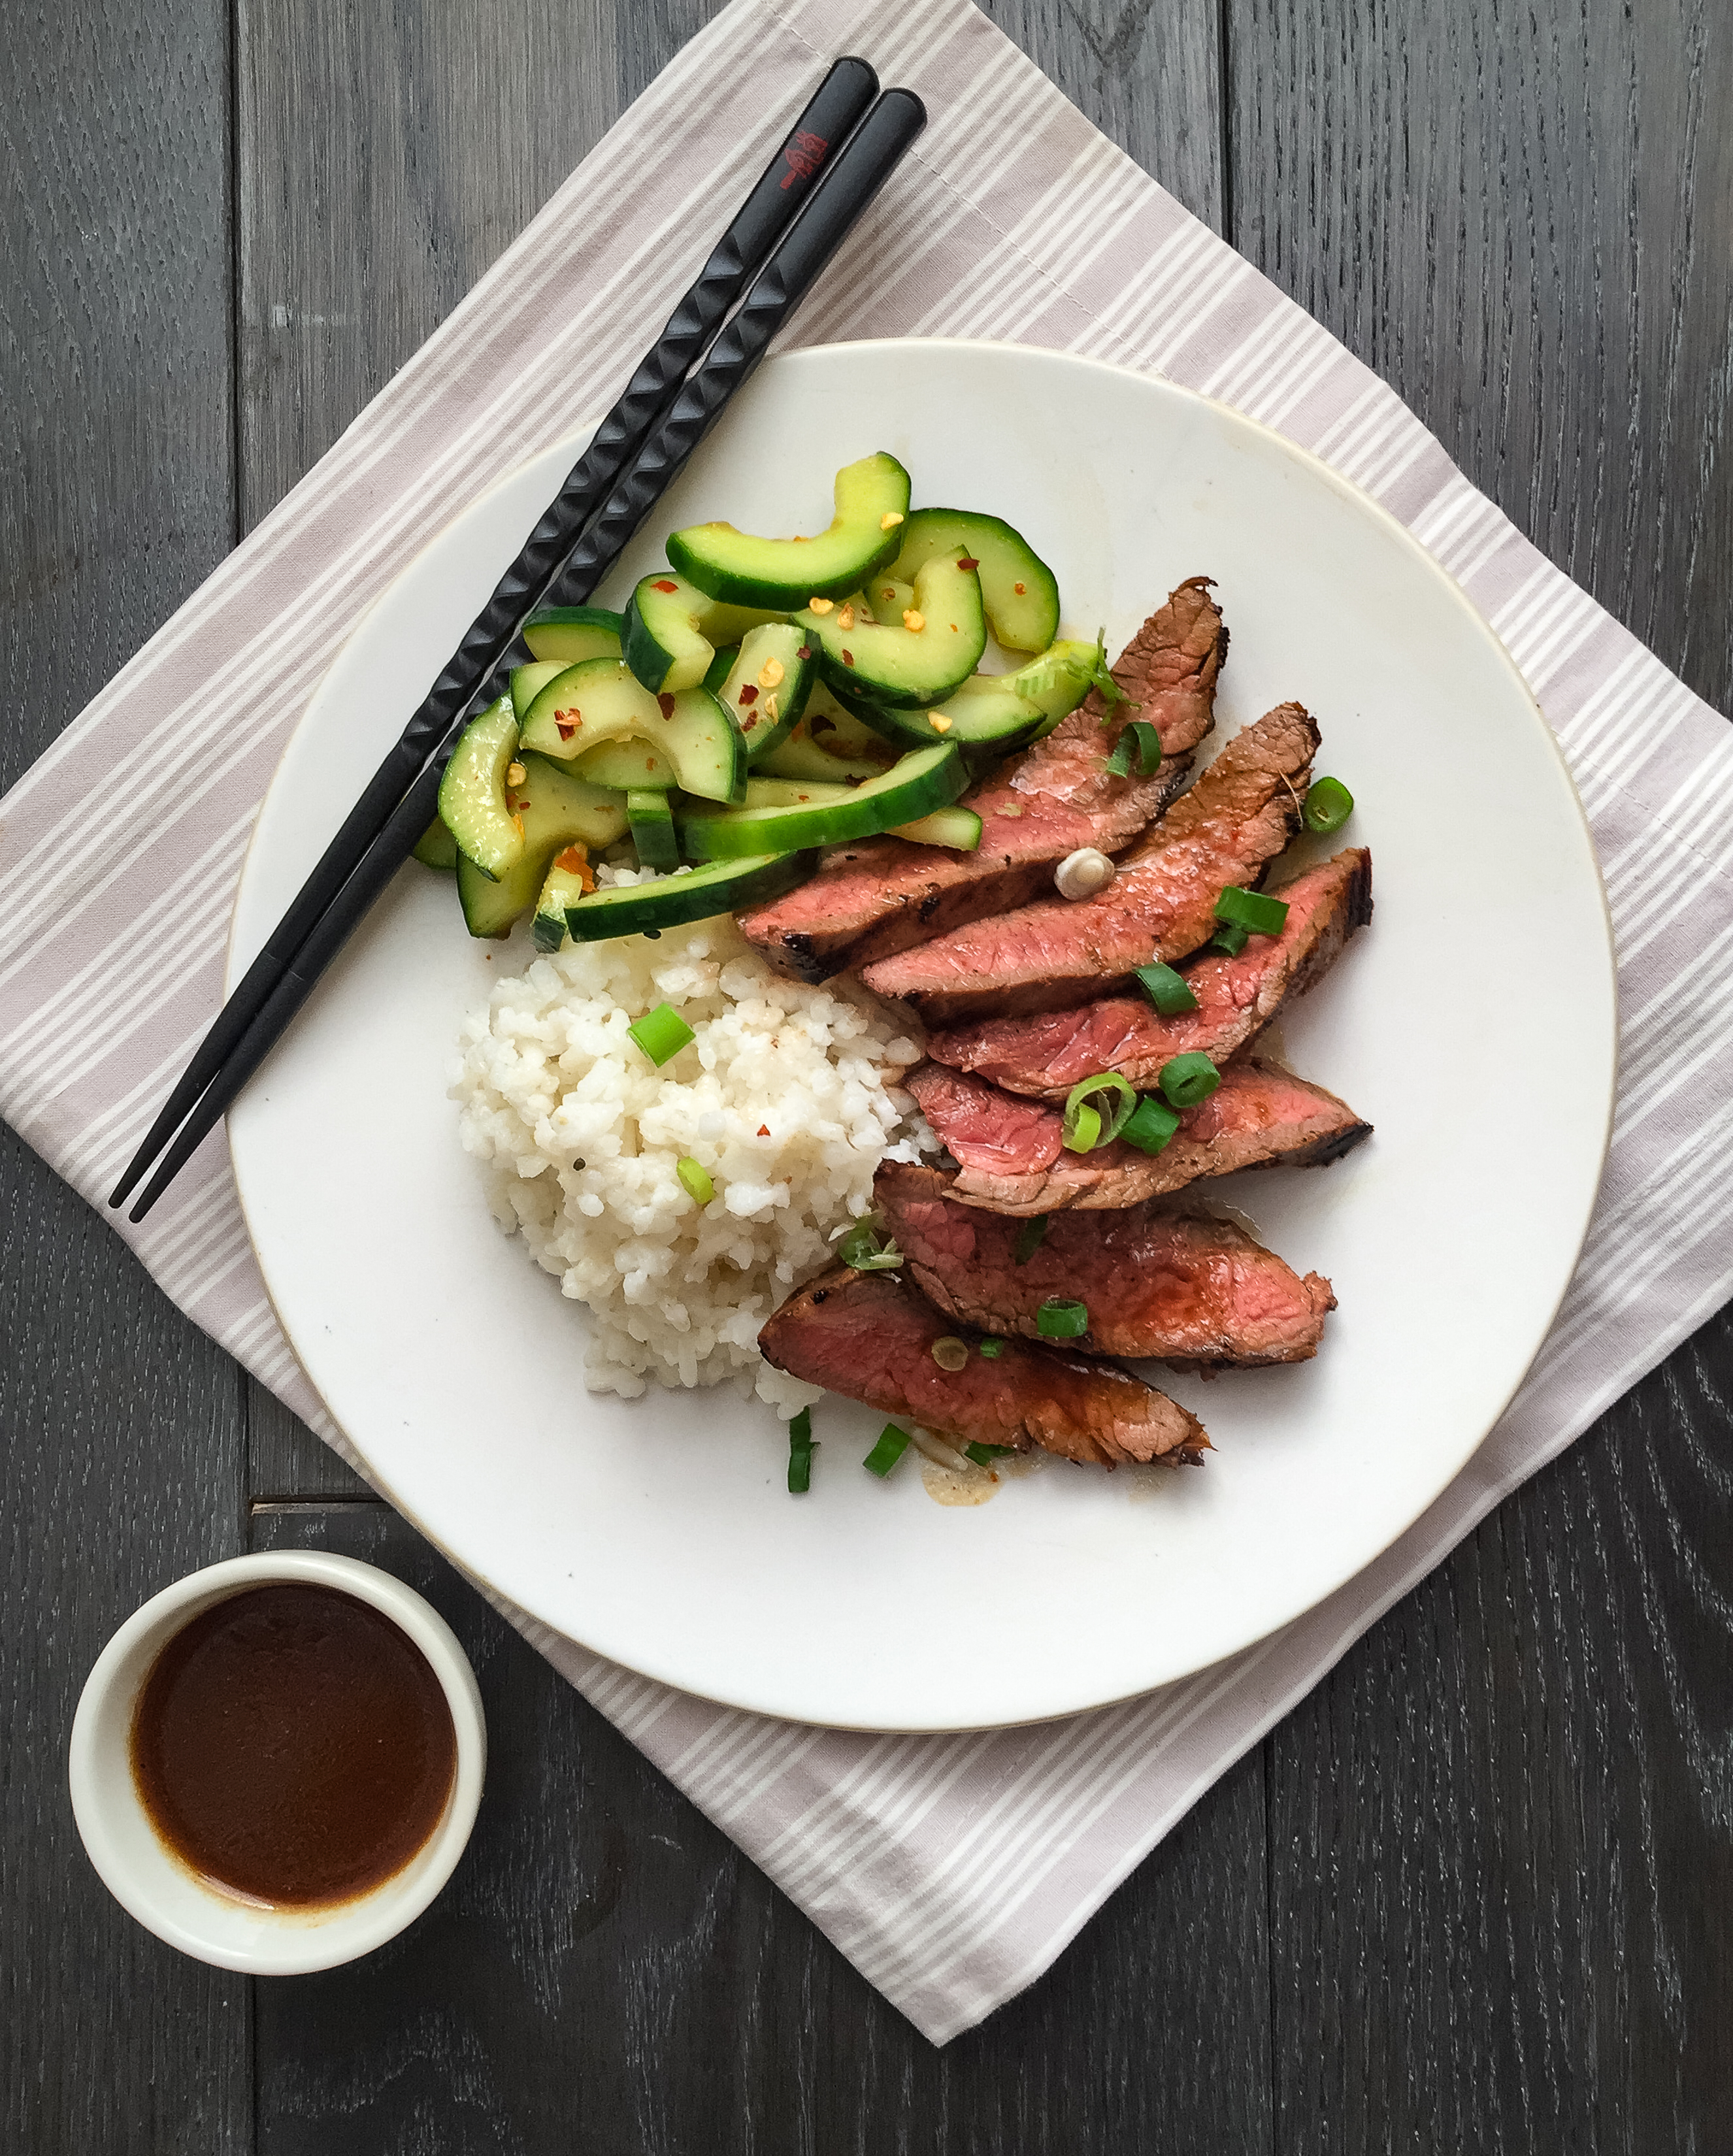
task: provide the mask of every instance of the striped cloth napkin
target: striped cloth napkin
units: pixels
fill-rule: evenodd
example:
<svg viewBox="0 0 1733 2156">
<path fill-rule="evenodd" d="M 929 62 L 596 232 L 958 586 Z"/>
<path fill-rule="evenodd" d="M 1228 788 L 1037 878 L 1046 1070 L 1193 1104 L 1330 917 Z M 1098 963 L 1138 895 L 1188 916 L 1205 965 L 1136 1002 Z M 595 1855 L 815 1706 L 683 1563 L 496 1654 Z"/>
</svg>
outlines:
<svg viewBox="0 0 1733 2156">
<path fill-rule="evenodd" d="M 725 1710 L 644 1681 L 521 1619 L 534 1643 L 805 1908 L 861 1971 L 937 2043 L 969 2026 L 1036 1977 L 1199 1794 L 1298 1699 L 1360 1634 L 1514 1486 L 1563 1447 L 1733 1291 L 1733 734 L 1469 485 L 1395 395 L 1097 132 L 967 0 L 734 0 L 617 125 L 472 294 L 316 467 L 105 690 L 12 793 L 0 839 L 0 1111 L 91 1202 L 99 1204 L 218 1003 L 231 897 L 253 818 L 283 746 L 337 644 L 421 542 L 493 480 L 609 404 L 690 275 L 689 243 L 760 169 L 831 56 L 854 49 L 927 100 L 931 126 L 848 250 L 800 314 L 793 342 L 939 333 L 1021 340 L 1168 375 L 1283 431 L 1374 495 L 1458 578 L 1516 658 L 1563 746 L 1592 820 L 1616 924 L 1622 1007 L 1622 1086 L 1606 1183 L 1581 1270 L 1556 1328 L 1509 1411 L 1460 1478 L 1396 1546 L 1309 1616 L 1230 1661 L 1152 1695 L 1052 1725 L 954 1737 L 875 1737 L 789 1725 Z M 220 1137 L 131 1240 L 167 1292 L 313 1426 L 339 1442 L 274 1322 L 248 1249 Z M 134 925 L 124 969 L 81 931 L 80 902 L 100 881 Z"/>
</svg>

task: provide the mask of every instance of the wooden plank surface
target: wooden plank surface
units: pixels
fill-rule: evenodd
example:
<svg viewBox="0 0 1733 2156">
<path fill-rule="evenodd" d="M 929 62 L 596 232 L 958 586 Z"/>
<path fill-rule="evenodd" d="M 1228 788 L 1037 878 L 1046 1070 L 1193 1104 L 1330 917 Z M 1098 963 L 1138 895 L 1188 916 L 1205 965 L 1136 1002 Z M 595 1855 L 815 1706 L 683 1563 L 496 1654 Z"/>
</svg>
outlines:
<svg viewBox="0 0 1733 2156">
<path fill-rule="evenodd" d="M 397 1521 L 256 1388 L 244 1454 L 238 1377 L 160 1298 L 97 1220 L 9 1138 L 0 1158 L 0 1410 L 11 1455 L 0 1678 L 8 1752 L 0 1822 L 0 2147 L 59 2150 L 857 2150 L 1719 2149 L 1733 2113 L 1726 1688 L 1733 1552 L 1727 1529 L 1733 1327 L 1719 1320 L 1401 1605 L 1174 1835 L 1026 1998 L 935 2055 L 764 1879 Z M 8 206 L 0 322 L 11 407 L 0 474 L 28 542 L 4 548 L 8 780 L 348 422 L 715 4 L 713 0 L 521 0 L 510 8 L 236 0 L 232 28 L 217 0 L 165 0 L 147 28 L 85 0 L 9 27 Z M 1521 526 L 1713 699 L 1733 688 L 1726 449 L 1733 28 L 1715 1 L 1444 0 L 992 0 L 988 10 L 1105 129 L 1385 373 Z M 161 1949 L 110 1904 L 78 1852 L 61 1784 L 71 1704 L 100 1640 L 155 1584 L 239 1545 L 251 1499 L 256 1545 L 317 1543 L 370 1556 L 430 1591 L 478 1657 L 495 1747 L 484 1820 L 451 1891 L 409 1935 L 357 1970 L 256 1987 L 256 2046 L 246 1986 Z M 239 223 L 228 223 L 230 62 Z"/>
<path fill-rule="evenodd" d="M 0 2150 L 25 2152 L 247 2149 L 252 2138 L 247 1984 L 185 1959 L 132 1923 L 99 1884 L 78 1842 L 65 1789 L 66 1734 L 84 1677 L 105 1639 L 141 1601 L 177 1575 L 242 1546 L 242 1426 L 238 1373 L 153 1287 L 111 1230 L 7 1131 L 0 1143 L 0 1423 L 6 1472 L 0 1537 Z M 13 782 L 106 679 L 199 583 L 233 542 L 227 23 L 218 0 L 183 0 L 150 23 L 104 0 L 71 0 L 63 8 L 8 12 L 0 110 L 8 189 L 0 230 L 0 626 L 8 705 L 0 741 L 0 786 Z"/>
</svg>

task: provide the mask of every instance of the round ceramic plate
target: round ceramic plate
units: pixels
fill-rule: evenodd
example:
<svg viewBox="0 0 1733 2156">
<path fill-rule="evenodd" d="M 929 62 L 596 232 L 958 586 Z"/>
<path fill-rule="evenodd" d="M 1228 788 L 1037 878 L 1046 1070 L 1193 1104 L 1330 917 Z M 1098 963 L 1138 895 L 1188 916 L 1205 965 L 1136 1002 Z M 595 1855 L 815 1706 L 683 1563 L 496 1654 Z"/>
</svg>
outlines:
<svg viewBox="0 0 1733 2156">
<path fill-rule="evenodd" d="M 1329 1275 L 1340 1301 L 1316 1360 L 1294 1367 L 1160 1382 L 1204 1417 L 1216 1448 L 1200 1471 L 1107 1473 L 1055 1463 L 969 1509 L 933 1502 L 913 1455 L 882 1485 L 859 1466 L 884 1417 L 827 1398 L 810 1495 L 789 1498 L 784 1425 L 729 1393 L 591 1396 L 582 1380 L 588 1317 L 493 1224 L 446 1093 L 460 1021 L 529 951 L 469 941 L 450 880 L 409 864 L 229 1118 L 240 1195 L 271 1296 L 307 1373 L 381 1488 L 462 1566 L 548 1625 L 635 1671 L 738 1707 L 816 1722 L 916 1731 L 1031 1721 L 1116 1700 L 1208 1665 L 1298 1615 L 1370 1562 L 1448 1485 L 1492 1425 L 1539 1348 L 1572 1271 L 1596 1193 L 1607 1132 L 1616 1038 L 1609 927 L 1585 820 L 1548 731 L 1504 649 L 1453 585 L 1392 520 L 1315 460 L 1226 410 L 1157 380 L 1062 356 L 995 345 L 911 341 L 810 350 L 768 362 L 658 511 L 602 596 L 618 606 L 676 526 L 719 516 L 767 531 L 821 526 L 836 468 L 878 448 L 903 459 L 920 501 L 977 506 L 1007 516 L 1056 568 L 1072 632 L 1105 624 L 1111 652 L 1185 576 L 1212 575 L 1232 635 L 1214 741 L 1289 697 L 1318 715 L 1326 771 L 1351 785 L 1359 811 L 1343 837 L 1373 849 L 1377 915 L 1324 983 L 1281 1020 L 1286 1060 L 1374 1122 L 1374 1138 L 1329 1171 L 1269 1173 L 1214 1185 L 1294 1267 Z M 481 499 L 412 562 L 341 652 L 290 745 L 261 814 L 237 903 L 230 974 L 237 978 L 576 456 L 566 441 Z"/>
</svg>

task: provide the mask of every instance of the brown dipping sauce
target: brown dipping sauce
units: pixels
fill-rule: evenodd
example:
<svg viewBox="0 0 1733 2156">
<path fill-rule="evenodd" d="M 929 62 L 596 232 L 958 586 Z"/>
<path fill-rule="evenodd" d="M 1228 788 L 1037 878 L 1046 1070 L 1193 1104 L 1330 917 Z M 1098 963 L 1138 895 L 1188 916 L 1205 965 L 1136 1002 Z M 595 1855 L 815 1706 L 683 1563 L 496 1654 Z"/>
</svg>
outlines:
<svg viewBox="0 0 1733 2156">
<path fill-rule="evenodd" d="M 131 1751 L 135 1785 L 157 1833 L 182 1861 L 208 1881 L 248 1901 L 296 1909 L 342 1902 L 364 1895 L 402 1869 L 429 1839 L 441 1818 L 455 1778 L 456 1731 L 441 1685 L 420 1650 L 380 1610 L 321 1584 L 268 1585 L 241 1593 L 200 1614 L 164 1645 L 147 1677 L 134 1713 Z"/>
</svg>

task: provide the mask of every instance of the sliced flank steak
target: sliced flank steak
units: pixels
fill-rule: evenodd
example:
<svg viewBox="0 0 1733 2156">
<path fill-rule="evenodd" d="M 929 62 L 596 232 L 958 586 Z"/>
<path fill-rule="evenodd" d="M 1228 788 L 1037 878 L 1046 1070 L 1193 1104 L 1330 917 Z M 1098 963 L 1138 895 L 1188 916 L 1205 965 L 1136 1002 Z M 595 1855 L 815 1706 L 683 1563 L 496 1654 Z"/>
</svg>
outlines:
<svg viewBox="0 0 1733 2156">
<path fill-rule="evenodd" d="M 1134 968 L 1155 958 L 1170 962 L 1195 952 L 1215 932 L 1214 905 L 1225 886 L 1253 886 L 1297 830 L 1319 735 L 1312 717 L 1297 703 L 1278 707 L 1235 737 L 1195 784 L 1120 861 L 1115 880 L 1094 898 L 1049 898 L 983 920 L 866 968 L 861 978 L 875 993 L 909 1004 L 929 1026 L 953 1026 L 971 1019 L 1075 1006 L 1129 983 Z"/>
<path fill-rule="evenodd" d="M 1319 1274 L 1302 1277 L 1232 1221 L 1195 1218 L 1145 1205 L 1089 1218 L 1062 1212 L 1052 1218 L 1039 1245 L 1019 1264 L 1019 1222 L 954 1203 L 937 1170 L 886 1163 L 875 1178 L 875 1202 L 923 1291 L 952 1320 L 991 1332 L 1038 1337 L 1038 1311 L 1052 1298 L 1081 1301 L 1089 1317 L 1083 1343 L 1100 1353 L 1213 1366 L 1246 1367 L 1309 1359 L 1317 1352 L 1326 1315 L 1336 1306 L 1330 1283 Z"/>
<path fill-rule="evenodd" d="M 1088 1464 L 1198 1460 L 1209 1442 L 1198 1419 L 1134 1373 L 1115 1364 L 1052 1346 L 1009 1339 L 996 1358 L 981 1356 L 974 1342 L 962 1369 L 944 1368 L 932 1356 L 933 1343 L 954 1333 L 953 1323 L 900 1278 L 837 1267 L 798 1291 L 767 1321 L 759 1335 L 760 1349 L 770 1363 L 810 1383 L 954 1440 L 1026 1450 L 1035 1446 Z"/>
<path fill-rule="evenodd" d="M 1140 629 L 1113 670 L 1131 700 L 1108 714 L 1096 690 L 1047 737 L 990 772 L 962 800 L 983 818 L 982 843 L 974 854 L 955 854 L 885 835 L 832 849 L 816 875 L 787 895 L 739 916 L 743 932 L 783 973 L 816 982 L 849 965 L 857 968 L 985 916 L 1021 905 L 1050 886 L 1054 867 L 1072 851 L 1088 846 L 1117 854 L 1167 808 L 1190 767 L 1192 750 L 1211 727 L 1216 680 L 1228 639 L 1203 578 L 1179 588 Z M 1104 763 L 1124 726 L 1142 716 L 1157 726 L 1165 755 L 1149 778 L 1113 775 Z"/>
<path fill-rule="evenodd" d="M 1165 1063 L 1184 1052 L 1206 1052 L 1219 1065 L 1244 1049 L 1288 1000 L 1306 993 L 1330 968 L 1355 931 L 1370 922 L 1372 909 L 1370 852 L 1355 848 L 1306 871 L 1272 893 L 1288 904 L 1288 916 L 1278 936 L 1252 935 L 1237 957 L 1208 955 L 1190 967 L 1185 978 L 1197 1003 L 1196 1010 L 1164 1018 L 1140 991 L 1062 1011 L 1039 1013 L 932 1033 L 927 1053 L 932 1060 L 979 1075 L 1013 1093 L 1062 1101 L 1076 1083 L 1099 1071 L 1115 1070 L 1142 1091 L 1152 1088 Z"/>
<path fill-rule="evenodd" d="M 1335 1096 L 1285 1072 L 1250 1059 L 1224 1068 L 1216 1092 L 1181 1115 L 1178 1132 L 1160 1152 L 1151 1155 L 1120 1140 L 1082 1155 L 1063 1149 L 1061 1107 L 1009 1094 L 979 1078 L 925 1062 L 902 1078 L 930 1126 L 959 1164 L 949 1193 L 964 1204 L 1021 1216 L 1072 1209 L 1097 1212 L 1137 1204 L 1202 1179 L 1260 1166 L 1327 1166 L 1369 1136 L 1371 1127 Z"/>
</svg>

